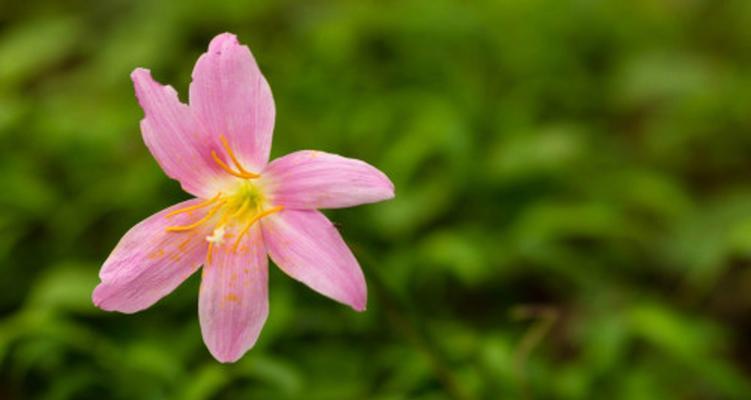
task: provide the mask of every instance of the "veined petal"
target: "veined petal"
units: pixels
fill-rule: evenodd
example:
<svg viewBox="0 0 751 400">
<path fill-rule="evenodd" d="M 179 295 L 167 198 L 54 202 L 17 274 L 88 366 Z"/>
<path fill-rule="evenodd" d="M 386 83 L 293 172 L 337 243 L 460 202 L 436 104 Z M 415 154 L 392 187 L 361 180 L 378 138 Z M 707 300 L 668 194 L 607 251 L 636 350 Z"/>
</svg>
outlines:
<svg viewBox="0 0 751 400">
<path fill-rule="evenodd" d="M 324 152 L 307 150 L 292 153 L 272 161 L 263 174 L 272 202 L 293 209 L 342 208 L 394 198 L 394 186 L 387 176 L 374 167 L 362 161 Z"/>
<path fill-rule="evenodd" d="M 199 305 L 199 316 L 203 340 L 213 356 L 221 362 L 233 362 L 237 360 L 255 344 L 268 315 L 268 261 L 259 227 L 255 226 L 248 231 L 241 244 L 235 251 L 231 242 L 212 249 L 212 261 L 203 269 Z"/>
<path fill-rule="evenodd" d="M 141 130 L 145 143 L 158 163 L 168 176 L 180 182 L 185 191 L 198 197 L 211 197 L 223 180 L 227 179 L 224 174 L 210 158 L 210 141 L 206 140 L 196 123 L 188 106 L 179 101 L 176 91 L 170 86 L 162 85 L 152 79 L 149 69 L 137 68 L 131 75 L 138 100 L 146 116 L 141 121 Z"/>
<path fill-rule="evenodd" d="M 365 310 L 367 299 L 367 291 L 364 276 L 357 261 L 335 227 L 322 213 L 312 210 L 284 210 L 278 213 L 268 216 L 260 221 L 267 250 L 271 258 L 286 274 L 304 283 L 314 290 L 337 301 L 349 305 L 357 311 Z"/>
<path fill-rule="evenodd" d="M 267 164 L 271 146 L 275 114 L 275 107 L 270 87 L 258 67 L 248 47 L 239 44 L 235 35 L 224 33 L 217 36 L 210 42 L 208 51 L 199 58 L 193 70 L 190 88 L 190 106 L 195 116 L 208 131 L 208 135 L 212 137 L 216 148 L 221 148 L 219 137 L 224 134 L 240 161 L 248 170 L 258 173 Z"/>
<path fill-rule="evenodd" d="M 167 217 L 170 212 L 199 204 L 202 200 L 194 199 L 183 202 L 154 214 L 129 230 L 120 241 L 105 262 L 99 273 L 101 282 L 93 291 L 93 303 L 104 310 L 131 313 L 147 308 L 169 293 L 200 267 L 206 257 L 207 245 L 205 238 L 211 228 L 202 226 L 187 232 L 167 232 L 166 227 L 174 225 L 187 225 L 201 218 L 199 211 L 192 215 L 184 213 Z"/>
</svg>

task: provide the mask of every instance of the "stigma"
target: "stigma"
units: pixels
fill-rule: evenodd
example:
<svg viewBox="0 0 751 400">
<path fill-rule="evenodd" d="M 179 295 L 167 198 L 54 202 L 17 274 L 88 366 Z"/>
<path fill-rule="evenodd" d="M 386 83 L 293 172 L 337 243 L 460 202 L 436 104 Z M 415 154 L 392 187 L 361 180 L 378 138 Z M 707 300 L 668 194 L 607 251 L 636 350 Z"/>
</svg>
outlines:
<svg viewBox="0 0 751 400">
<path fill-rule="evenodd" d="M 206 241 L 212 243 L 220 245 L 223 242 L 224 238 L 226 232 L 224 226 L 220 226 L 216 228 L 215 228 L 211 236 L 206 236 Z"/>
</svg>

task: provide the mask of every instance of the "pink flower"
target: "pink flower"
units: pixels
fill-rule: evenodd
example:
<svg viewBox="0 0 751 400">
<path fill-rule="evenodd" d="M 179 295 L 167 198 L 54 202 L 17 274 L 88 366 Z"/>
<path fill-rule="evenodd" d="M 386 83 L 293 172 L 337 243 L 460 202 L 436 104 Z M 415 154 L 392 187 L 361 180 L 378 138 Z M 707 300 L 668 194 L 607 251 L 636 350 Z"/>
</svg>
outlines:
<svg viewBox="0 0 751 400">
<path fill-rule="evenodd" d="M 166 295 L 203 265 L 198 311 L 203 339 L 212 355 L 221 362 L 235 362 L 255 344 L 268 314 L 268 256 L 287 274 L 320 293 L 360 311 L 365 310 L 367 297 L 365 280 L 357 261 L 331 222 L 317 209 L 347 207 L 394 198 L 394 186 L 384 174 L 365 162 L 318 151 L 299 151 L 268 162 L 274 125 L 275 109 L 271 91 L 247 46 L 240 45 L 234 35 L 225 33 L 216 36 L 194 66 L 188 106 L 180 102 L 174 89 L 155 82 L 147 69 L 138 68 L 131 74 L 139 102 L 145 113 L 141 128 L 145 143 L 166 174 L 179 182 L 185 191 L 196 197 L 161 211 L 139 223 L 126 233 L 105 262 L 100 272 L 101 283 L 93 291 L 93 302 L 103 310 L 133 313 L 147 308 Z"/>
</svg>

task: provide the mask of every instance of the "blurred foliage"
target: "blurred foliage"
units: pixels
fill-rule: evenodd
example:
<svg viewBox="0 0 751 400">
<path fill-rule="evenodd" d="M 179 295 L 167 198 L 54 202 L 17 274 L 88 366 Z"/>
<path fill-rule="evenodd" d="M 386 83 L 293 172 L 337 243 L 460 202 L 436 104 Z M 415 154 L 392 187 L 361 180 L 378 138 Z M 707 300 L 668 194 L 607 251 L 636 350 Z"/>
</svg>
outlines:
<svg viewBox="0 0 751 400">
<path fill-rule="evenodd" d="M 751 3 L 747 0 L 564 0 L 249 1 L 0 0 L 0 284 L 0 398 L 5 399 L 470 399 L 751 399 L 751 28 Z M 236 365 L 218 365 L 202 345 L 196 314 L 198 275 L 148 311 L 129 316 L 96 310 L 89 300 L 101 263 L 126 229 L 158 210 L 187 197 L 163 175 L 141 141 L 137 123 L 141 117 L 128 76 L 137 65 L 151 68 L 157 80 L 174 85 L 185 96 L 193 63 L 215 34 L 230 30 L 251 46 L 274 91 L 278 114 L 273 157 L 308 147 L 365 159 L 390 174 L 397 186 L 397 199 L 388 203 L 330 212 L 360 260 L 371 288 L 368 312 L 359 314 L 318 295 L 272 269 L 270 318 L 256 347 Z"/>
</svg>

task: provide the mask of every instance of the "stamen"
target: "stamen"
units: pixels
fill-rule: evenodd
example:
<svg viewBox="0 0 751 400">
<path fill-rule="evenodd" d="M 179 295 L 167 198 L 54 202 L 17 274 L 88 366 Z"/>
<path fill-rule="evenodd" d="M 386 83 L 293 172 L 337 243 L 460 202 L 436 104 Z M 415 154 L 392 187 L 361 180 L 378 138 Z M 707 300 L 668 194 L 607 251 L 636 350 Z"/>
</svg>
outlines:
<svg viewBox="0 0 751 400">
<path fill-rule="evenodd" d="M 230 217 L 230 213 L 228 209 L 222 216 L 220 219 L 218 224 L 216 225 L 215 230 L 223 227 L 227 222 Z"/>
<path fill-rule="evenodd" d="M 285 207 L 280 205 L 267 210 L 261 212 L 253 216 L 247 224 L 243 228 L 240 232 L 233 246 L 233 251 L 236 252 L 242 238 L 244 236 L 254 223 L 264 217 L 280 211 Z"/>
<path fill-rule="evenodd" d="M 195 205 L 186 207 L 181 209 L 175 210 L 164 216 L 169 217 L 179 214 L 196 210 L 207 206 L 217 201 L 222 195 L 222 193 L 219 193 L 213 198 L 205 201 Z"/>
<path fill-rule="evenodd" d="M 166 228 L 166 231 L 170 232 L 174 232 L 187 231 L 195 228 L 199 226 L 207 221 L 221 208 L 225 201 L 220 201 L 217 205 L 212 208 L 204 217 L 197 221 L 191 224 L 183 226 L 171 226 Z"/>
<path fill-rule="evenodd" d="M 259 175 L 245 170 L 234 154 L 225 136 L 220 134 L 219 138 L 223 145 L 227 153 L 241 174 L 243 174 L 251 178 L 257 178 L 261 176 Z"/>
<path fill-rule="evenodd" d="M 234 171 L 225 163 L 219 158 L 216 152 L 213 149 L 211 152 L 212 159 L 224 170 L 231 175 L 239 177 L 245 179 L 250 179 L 258 177 L 257 175 L 248 175 L 244 173 Z"/>
<path fill-rule="evenodd" d="M 239 172 L 234 170 L 217 155 L 216 151 L 212 150 L 211 155 L 212 159 L 224 170 L 231 175 L 246 179 L 253 179 L 261 176 L 246 170 L 239 161 L 232 150 L 225 136 L 220 134 L 219 138 L 227 154 L 239 171 Z"/>
<path fill-rule="evenodd" d="M 209 242 L 207 254 L 207 259 L 206 266 L 208 266 L 211 264 L 212 258 L 213 246 L 213 242 Z"/>
<path fill-rule="evenodd" d="M 248 199 L 245 199 L 242 204 L 237 210 L 236 212 L 231 215 L 231 218 L 235 218 L 242 214 L 245 210 L 249 207 L 250 203 Z"/>
</svg>

